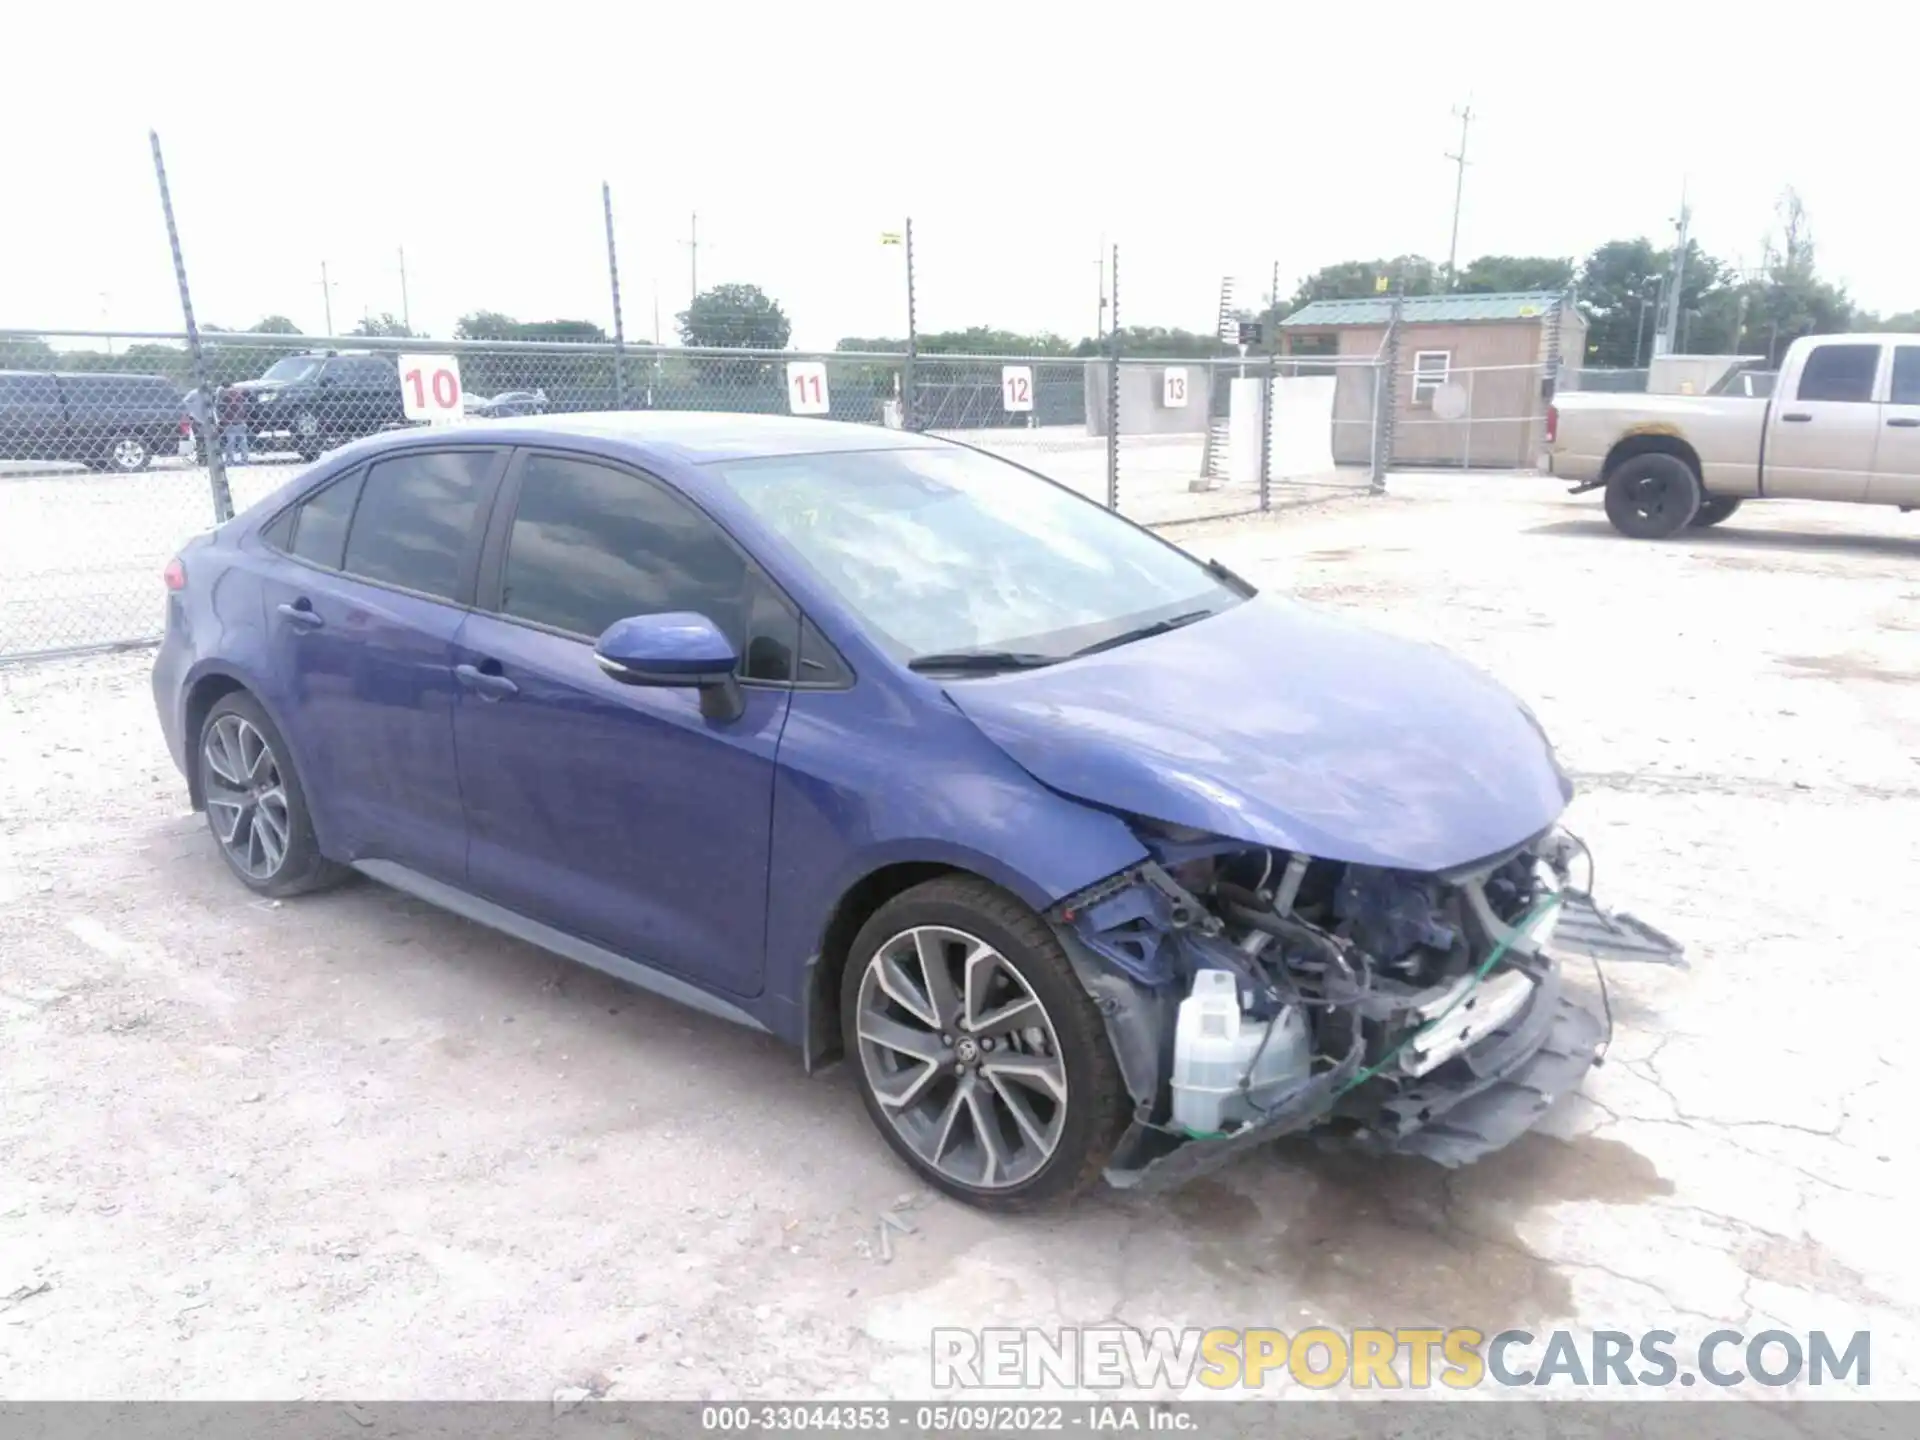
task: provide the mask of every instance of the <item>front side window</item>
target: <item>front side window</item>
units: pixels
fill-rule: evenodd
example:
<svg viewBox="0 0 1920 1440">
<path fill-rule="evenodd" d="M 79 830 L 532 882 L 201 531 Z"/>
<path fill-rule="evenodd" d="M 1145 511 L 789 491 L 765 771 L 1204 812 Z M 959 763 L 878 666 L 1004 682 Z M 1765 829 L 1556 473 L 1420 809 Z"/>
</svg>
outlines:
<svg viewBox="0 0 1920 1440">
<path fill-rule="evenodd" d="M 1803 401 L 1824 401 L 1866 403 L 1872 400 L 1881 347 L 1876 344 L 1829 344 L 1816 347 L 1807 355 L 1798 384 L 1796 398 Z"/>
<path fill-rule="evenodd" d="M 965 652 L 1019 652 L 1030 659 L 1060 659 L 1087 647 L 1116 642 L 1146 624 L 1197 619 L 1239 603 L 1242 593 L 1189 556 L 1078 496 L 1000 459 L 957 447 L 800 455 L 721 462 L 711 466 L 762 522 L 786 541 L 894 657 L 909 662 Z"/>
<path fill-rule="evenodd" d="M 643 614 L 690 612 L 707 616 L 742 653 L 744 678 L 784 681 L 793 679 L 800 636 L 798 616 L 710 518 L 658 485 L 628 471 L 567 457 L 535 454 L 526 460 L 502 569 L 500 613 L 590 639 L 621 619 Z"/>
<path fill-rule="evenodd" d="M 353 575 L 441 598 L 454 598 L 458 587 L 460 565 L 495 456 L 492 451 L 448 451 L 400 455 L 371 465 L 353 516 L 341 568 Z"/>
</svg>

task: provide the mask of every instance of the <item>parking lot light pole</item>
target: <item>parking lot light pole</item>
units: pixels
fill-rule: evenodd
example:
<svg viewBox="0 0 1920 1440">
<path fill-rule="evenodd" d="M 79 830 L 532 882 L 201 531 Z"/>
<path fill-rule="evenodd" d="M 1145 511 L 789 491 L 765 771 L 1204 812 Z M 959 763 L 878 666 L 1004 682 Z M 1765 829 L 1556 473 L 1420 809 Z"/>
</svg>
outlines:
<svg viewBox="0 0 1920 1440">
<path fill-rule="evenodd" d="M 220 524 L 233 517 L 234 511 L 218 433 L 219 415 L 195 317 L 158 134 L 150 130 L 151 148 L 187 335 L 192 374 L 208 420 L 200 422 L 199 433 L 205 452 L 215 521 Z"/>
</svg>

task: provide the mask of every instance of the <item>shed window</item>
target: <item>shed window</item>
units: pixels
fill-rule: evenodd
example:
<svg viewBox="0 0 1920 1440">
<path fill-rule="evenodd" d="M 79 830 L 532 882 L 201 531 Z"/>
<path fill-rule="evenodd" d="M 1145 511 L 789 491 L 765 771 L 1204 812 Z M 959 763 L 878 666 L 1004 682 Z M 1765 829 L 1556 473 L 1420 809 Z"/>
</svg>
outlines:
<svg viewBox="0 0 1920 1440">
<path fill-rule="evenodd" d="M 1450 365 L 1450 351 L 1420 351 L 1415 353 L 1411 402 L 1413 408 L 1431 408 L 1435 392 L 1447 382 Z"/>
</svg>

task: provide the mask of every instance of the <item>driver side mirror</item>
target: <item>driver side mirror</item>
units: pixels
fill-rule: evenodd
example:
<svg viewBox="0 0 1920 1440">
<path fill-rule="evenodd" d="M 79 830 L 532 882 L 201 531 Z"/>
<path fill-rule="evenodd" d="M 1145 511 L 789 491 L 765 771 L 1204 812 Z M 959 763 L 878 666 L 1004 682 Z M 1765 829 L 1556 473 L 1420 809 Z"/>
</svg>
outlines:
<svg viewBox="0 0 1920 1440">
<path fill-rule="evenodd" d="M 732 643 L 708 617 L 687 611 L 632 616 L 613 623 L 595 643 L 595 660 L 604 673 L 623 684 L 664 688 L 691 688 L 699 690 L 702 714 L 708 720 L 732 721 L 744 713 L 745 704 L 736 675 L 739 657 Z"/>
</svg>

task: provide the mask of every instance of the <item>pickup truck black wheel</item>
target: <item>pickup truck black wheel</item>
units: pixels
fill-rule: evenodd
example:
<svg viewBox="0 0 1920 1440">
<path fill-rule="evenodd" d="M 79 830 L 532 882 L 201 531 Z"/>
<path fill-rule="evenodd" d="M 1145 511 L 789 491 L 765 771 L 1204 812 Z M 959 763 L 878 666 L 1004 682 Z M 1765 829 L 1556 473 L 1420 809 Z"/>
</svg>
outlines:
<svg viewBox="0 0 1920 1440">
<path fill-rule="evenodd" d="M 1605 493 L 1606 514 L 1616 530 L 1632 538 L 1657 539 L 1672 537 L 1690 525 L 1702 506 L 1702 492 L 1697 475 L 1686 462 L 1670 454 L 1652 453 L 1635 456 L 1618 465 L 1608 478 Z"/>
<path fill-rule="evenodd" d="M 1739 509 L 1742 502 L 1740 498 L 1707 496 L 1703 500 L 1691 523 L 1691 528 L 1704 528 L 1716 525 L 1727 519 Z"/>
</svg>

